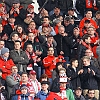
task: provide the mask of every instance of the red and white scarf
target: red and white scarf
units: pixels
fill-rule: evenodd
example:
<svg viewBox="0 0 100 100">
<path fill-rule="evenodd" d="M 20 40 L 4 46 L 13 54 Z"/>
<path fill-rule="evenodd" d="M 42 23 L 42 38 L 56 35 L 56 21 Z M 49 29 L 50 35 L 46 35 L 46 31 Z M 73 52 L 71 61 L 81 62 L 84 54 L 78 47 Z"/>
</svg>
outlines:
<svg viewBox="0 0 100 100">
<path fill-rule="evenodd" d="M 31 56 L 28 51 L 25 51 L 30 61 L 31 57 L 34 61 L 35 64 L 36 62 L 35 56 L 36 56 L 34 52 L 33 52 Z M 33 65 L 31 64 L 29 64 L 28 67 L 33 67 Z"/>
<path fill-rule="evenodd" d="M 40 92 L 41 88 L 37 79 L 35 81 L 38 88 L 38 92 L 39 90 Z M 35 94 L 35 86 L 32 84 L 34 89 L 34 90 L 33 90 Z M 32 80 L 30 78 L 29 81 L 29 82 L 33 83 L 32 82 Z"/>
</svg>

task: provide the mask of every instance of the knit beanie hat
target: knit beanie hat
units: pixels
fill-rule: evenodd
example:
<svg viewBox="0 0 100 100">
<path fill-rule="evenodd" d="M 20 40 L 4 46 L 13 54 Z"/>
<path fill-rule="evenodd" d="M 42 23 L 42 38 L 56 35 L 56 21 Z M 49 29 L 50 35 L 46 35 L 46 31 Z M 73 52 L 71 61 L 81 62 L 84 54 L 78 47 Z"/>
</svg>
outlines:
<svg viewBox="0 0 100 100">
<path fill-rule="evenodd" d="M 28 89 L 28 87 L 24 84 L 23 83 L 20 87 L 21 91 L 23 89 Z"/>
<path fill-rule="evenodd" d="M 1 51 L 1 55 L 3 55 L 8 52 L 9 52 L 9 49 L 7 48 L 2 48 Z"/>
</svg>

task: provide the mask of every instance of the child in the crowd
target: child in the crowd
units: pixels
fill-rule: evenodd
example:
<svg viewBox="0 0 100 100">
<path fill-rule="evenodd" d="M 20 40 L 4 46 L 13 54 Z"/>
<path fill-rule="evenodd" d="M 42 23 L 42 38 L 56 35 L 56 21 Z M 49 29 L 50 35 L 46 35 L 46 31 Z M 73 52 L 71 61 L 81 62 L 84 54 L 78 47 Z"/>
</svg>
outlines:
<svg viewBox="0 0 100 100">
<path fill-rule="evenodd" d="M 11 100 L 34 100 L 34 98 L 30 96 L 29 97 L 28 88 L 25 84 L 22 84 L 20 88 L 20 93 L 17 95 L 13 96 Z"/>
<path fill-rule="evenodd" d="M 49 82 L 47 81 L 42 81 L 41 84 L 41 91 L 38 92 L 36 97 L 40 99 L 41 100 L 46 100 L 47 97 L 49 93 Z"/>
</svg>

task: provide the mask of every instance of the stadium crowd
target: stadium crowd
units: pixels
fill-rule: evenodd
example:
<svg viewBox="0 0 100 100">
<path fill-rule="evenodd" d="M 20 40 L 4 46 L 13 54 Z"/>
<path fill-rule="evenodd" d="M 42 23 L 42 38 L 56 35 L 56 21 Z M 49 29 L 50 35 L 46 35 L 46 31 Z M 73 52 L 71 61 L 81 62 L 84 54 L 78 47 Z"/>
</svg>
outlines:
<svg viewBox="0 0 100 100">
<path fill-rule="evenodd" d="M 34 0 L 0 0 L 0 100 L 100 100 L 99 95 L 100 97 L 100 0 Z M 37 14 L 34 9 L 38 6 L 33 6 L 35 1 L 39 4 L 38 12 Z"/>
</svg>

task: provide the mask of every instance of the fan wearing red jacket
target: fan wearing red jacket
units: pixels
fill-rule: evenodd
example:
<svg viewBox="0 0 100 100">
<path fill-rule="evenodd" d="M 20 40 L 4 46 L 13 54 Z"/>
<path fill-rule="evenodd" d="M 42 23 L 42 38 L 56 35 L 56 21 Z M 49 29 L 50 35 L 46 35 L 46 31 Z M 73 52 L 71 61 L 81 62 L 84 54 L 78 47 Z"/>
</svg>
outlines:
<svg viewBox="0 0 100 100">
<path fill-rule="evenodd" d="M 85 15 L 85 16 L 80 22 L 79 27 L 81 31 L 83 29 L 85 20 L 90 20 L 91 25 L 95 27 L 97 30 L 98 27 L 96 23 L 92 18 L 92 11 L 88 10 Z M 79 35 L 82 36 L 82 34 Z"/>
<path fill-rule="evenodd" d="M 52 76 L 52 72 L 54 68 L 55 70 L 56 64 L 56 59 L 57 59 L 54 55 L 54 51 L 53 47 L 49 47 L 48 52 L 48 56 L 43 59 L 43 63 L 45 70 L 45 72 L 48 76 L 50 80 L 51 80 Z M 50 82 L 51 82 L 51 81 L 50 81 Z"/>
<path fill-rule="evenodd" d="M 89 26 L 91 27 L 88 27 L 87 32 L 89 34 L 91 41 L 92 50 L 95 58 L 99 58 L 98 57 L 96 53 L 96 49 L 99 43 L 99 38 L 98 34 L 93 26 Z"/>
<path fill-rule="evenodd" d="M 1 51 L 0 64 L 0 70 L 1 68 L 3 73 L 2 74 L 2 78 L 5 79 L 6 79 L 7 76 L 11 74 L 11 70 L 12 66 L 16 65 L 14 64 L 12 59 L 9 59 L 9 49 L 7 48 L 2 48 Z"/>
</svg>

